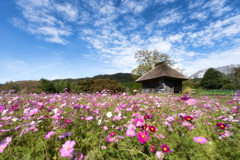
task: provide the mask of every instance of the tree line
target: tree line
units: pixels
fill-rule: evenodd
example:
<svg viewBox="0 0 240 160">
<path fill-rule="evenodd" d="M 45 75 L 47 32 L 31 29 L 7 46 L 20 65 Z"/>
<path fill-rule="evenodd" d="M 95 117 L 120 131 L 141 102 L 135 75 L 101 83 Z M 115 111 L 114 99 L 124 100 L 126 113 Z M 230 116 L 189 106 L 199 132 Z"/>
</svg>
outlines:
<svg viewBox="0 0 240 160">
<path fill-rule="evenodd" d="M 128 73 L 116 73 L 118 74 L 108 75 L 99 75 L 92 77 L 94 78 L 65 79 L 61 79 L 53 80 L 51 81 L 43 78 L 38 81 L 28 80 L 30 81 L 20 81 L 12 82 L 12 81 L 5 83 L 1 88 L 0 86 L 0 91 L 4 91 L 15 90 L 15 92 L 18 92 L 24 90 L 29 91 L 33 93 L 39 93 L 43 92 L 48 93 L 59 93 L 67 91 L 68 92 L 82 93 L 93 92 L 100 92 L 104 90 L 109 90 L 107 91 L 111 93 L 124 92 L 129 92 L 133 93 L 133 90 L 141 90 L 141 84 L 139 84 L 135 83 L 136 76 L 132 74 Z"/>
</svg>

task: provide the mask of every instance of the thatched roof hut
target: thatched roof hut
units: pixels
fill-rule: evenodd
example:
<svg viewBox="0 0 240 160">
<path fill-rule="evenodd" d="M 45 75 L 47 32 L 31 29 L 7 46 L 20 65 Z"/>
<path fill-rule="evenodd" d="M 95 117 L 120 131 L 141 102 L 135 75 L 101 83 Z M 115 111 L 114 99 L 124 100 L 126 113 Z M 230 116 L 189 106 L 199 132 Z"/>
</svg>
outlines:
<svg viewBox="0 0 240 160">
<path fill-rule="evenodd" d="M 182 81 L 190 79 L 172 68 L 164 61 L 164 62 L 157 63 L 152 70 L 149 71 L 135 81 L 141 83 L 142 83 L 143 93 L 160 93 L 158 92 L 167 93 L 178 93 L 182 91 Z"/>
</svg>

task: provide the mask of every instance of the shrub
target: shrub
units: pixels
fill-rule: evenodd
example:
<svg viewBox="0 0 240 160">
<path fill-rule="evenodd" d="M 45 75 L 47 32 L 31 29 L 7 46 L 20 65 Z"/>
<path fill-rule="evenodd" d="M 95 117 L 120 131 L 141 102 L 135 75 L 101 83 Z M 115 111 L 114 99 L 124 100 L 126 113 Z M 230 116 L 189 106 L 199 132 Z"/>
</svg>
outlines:
<svg viewBox="0 0 240 160">
<path fill-rule="evenodd" d="M 204 76 L 200 84 L 202 84 L 200 85 L 207 89 L 217 89 L 221 88 L 221 87 L 223 84 L 223 75 L 222 73 L 218 71 L 213 68 L 209 68 L 204 75 Z"/>
</svg>

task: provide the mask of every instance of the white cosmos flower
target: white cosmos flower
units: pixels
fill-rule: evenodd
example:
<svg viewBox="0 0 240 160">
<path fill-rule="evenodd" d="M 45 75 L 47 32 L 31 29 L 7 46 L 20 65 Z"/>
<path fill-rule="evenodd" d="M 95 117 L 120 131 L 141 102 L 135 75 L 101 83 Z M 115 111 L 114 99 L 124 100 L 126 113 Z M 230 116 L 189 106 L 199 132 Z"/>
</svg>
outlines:
<svg viewBox="0 0 240 160">
<path fill-rule="evenodd" d="M 29 124 L 34 125 L 35 123 L 35 121 L 33 121 Z"/>
<path fill-rule="evenodd" d="M 121 117 L 123 115 L 120 113 L 119 112 L 118 117 Z"/>
<path fill-rule="evenodd" d="M 12 121 L 15 122 L 19 119 L 17 118 L 12 118 Z"/>
<path fill-rule="evenodd" d="M 112 112 L 109 112 L 105 115 L 109 118 L 113 117 L 112 116 Z"/>
<path fill-rule="evenodd" d="M 56 109 L 53 109 L 53 112 L 56 114 L 58 112 L 58 108 L 54 108 Z"/>
<path fill-rule="evenodd" d="M 98 121 L 98 125 L 100 125 L 102 121 L 100 118 Z"/>
</svg>

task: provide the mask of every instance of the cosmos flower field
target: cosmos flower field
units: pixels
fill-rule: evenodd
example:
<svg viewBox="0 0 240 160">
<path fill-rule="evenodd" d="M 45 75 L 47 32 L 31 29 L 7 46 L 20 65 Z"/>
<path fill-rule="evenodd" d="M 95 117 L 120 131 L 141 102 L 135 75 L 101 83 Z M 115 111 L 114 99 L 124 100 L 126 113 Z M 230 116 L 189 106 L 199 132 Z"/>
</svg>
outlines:
<svg viewBox="0 0 240 160">
<path fill-rule="evenodd" d="M 86 94 L 63 93 L 57 94 L 33 94 L 22 91 L 21 93 L 15 94 L 12 91 L 0 93 L 0 159 L 27 159 L 73 159 L 77 160 L 84 159 L 176 159 L 220 159 L 238 159 L 240 156 L 240 112 L 240 91 L 234 96 L 208 96 L 168 95 L 145 94 L 129 95 L 127 93 L 115 94 L 108 94 L 104 93 Z"/>
</svg>

